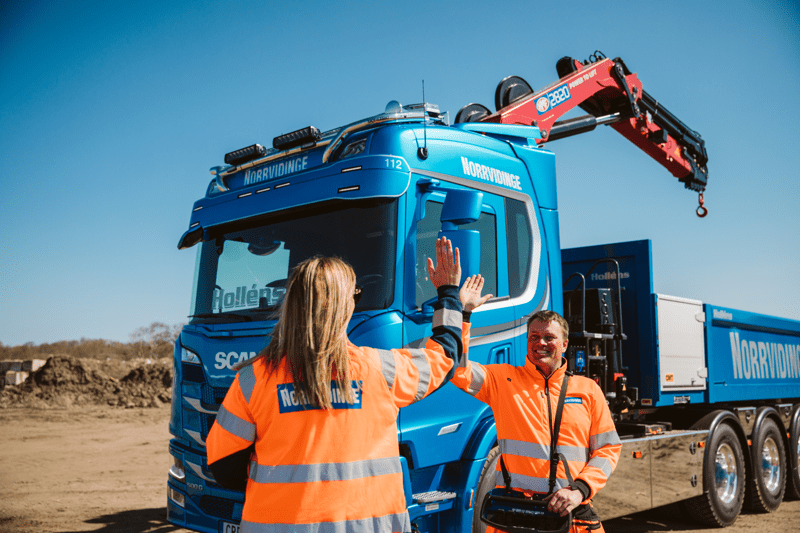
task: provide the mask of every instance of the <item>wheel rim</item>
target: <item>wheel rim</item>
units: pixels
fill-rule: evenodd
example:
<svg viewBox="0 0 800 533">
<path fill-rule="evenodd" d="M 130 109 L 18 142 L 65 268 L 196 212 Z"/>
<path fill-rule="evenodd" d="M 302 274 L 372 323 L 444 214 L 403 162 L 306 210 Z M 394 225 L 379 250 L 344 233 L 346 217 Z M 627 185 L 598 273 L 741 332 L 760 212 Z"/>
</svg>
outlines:
<svg viewBox="0 0 800 533">
<path fill-rule="evenodd" d="M 717 450 L 715 461 L 715 482 L 716 492 L 719 499 L 726 504 L 730 504 L 736 496 L 738 485 L 738 476 L 736 458 L 732 448 L 727 444 L 721 444 Z"/>
<path fill-rule="evenodd" d="M 779 486 L 781 476 L 780 459 L 777 445 L 773 438 L 769 437 L 764 442 L 762 449 L 762 477 L 764 484 L 768 491 L 775 492 Z"/>
<path fill-rule="evenodd" d="M 796 464 L 800 463 L 800 435 L 798 435 L 797 440 L 796 460 L 797 458 Z"/>
</svg>

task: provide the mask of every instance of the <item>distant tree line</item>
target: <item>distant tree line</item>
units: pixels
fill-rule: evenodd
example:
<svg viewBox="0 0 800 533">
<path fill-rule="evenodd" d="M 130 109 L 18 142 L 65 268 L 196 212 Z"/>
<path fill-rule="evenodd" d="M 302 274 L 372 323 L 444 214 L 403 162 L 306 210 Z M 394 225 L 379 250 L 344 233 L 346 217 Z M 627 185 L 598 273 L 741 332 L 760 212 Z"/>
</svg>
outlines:
<svg viewBox="0 0 800 533">
<path fill-rule="evenodd" d="M 0 360 L 12 360 L 45 359 L 52 355 L 66 355 L 81 358 L 101 359 L 114 358 L 126 360 L 134 358 L 156 358 L 171 357 L 173 353 L 173 344 L 184 324 L 170 326 L 161 322 L 154 322 L 148 326 L 138 328 L 129 335 L 130 342 L 126 343 L 101 339 L 89 339 L 83 338 L 79 340 L 61 341 L 37 345 L 31 342 L 17 346 L 6 346 L 0 340 Z"/>
</svg>

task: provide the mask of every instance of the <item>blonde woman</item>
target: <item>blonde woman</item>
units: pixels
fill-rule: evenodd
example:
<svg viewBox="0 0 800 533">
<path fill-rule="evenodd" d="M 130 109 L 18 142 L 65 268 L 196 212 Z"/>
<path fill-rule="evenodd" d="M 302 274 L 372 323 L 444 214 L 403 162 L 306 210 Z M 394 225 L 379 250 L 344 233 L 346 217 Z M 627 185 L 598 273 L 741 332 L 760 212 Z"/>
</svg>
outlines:
<svg viewBox="0 0 800 533">
<path fill-rule="evenodd" d="M 396 423 L 399 408 L 424 398 L 450 379 L 462 353 L 462 309 L 457 287 L 461 274 L 459 255 L 446 238 L 437 241 L 437 266 L 428 258 L 429 276 L 440 297 L 434 307 L 433 332 L 424 349 L 382 350 L 355 346 L 347 339 L 346 328 L 361 292 L 351 267 L 340 259 L 319 257 L 303 261 L 291 274 L 279 318 L 268 346 L 238 372 L 207 439 L 209 466 L 219 484 L 246 491 L 241 533 L 285 531 L 343 532 L 411 532 L 403 489 Z M 469 312 L 487 299 L 479 297 L 483 278 L 472 276 L 461 291 Z"/>
</svg>

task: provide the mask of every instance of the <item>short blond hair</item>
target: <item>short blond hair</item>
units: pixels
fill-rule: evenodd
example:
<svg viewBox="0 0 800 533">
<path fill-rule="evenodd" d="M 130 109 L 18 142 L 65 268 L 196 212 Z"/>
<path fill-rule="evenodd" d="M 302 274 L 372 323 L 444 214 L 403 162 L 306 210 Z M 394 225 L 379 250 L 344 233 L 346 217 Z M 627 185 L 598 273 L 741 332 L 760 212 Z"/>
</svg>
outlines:
<svg viewBox="0 0 800 533">
<path fill-rule="evenodd" d="M 537 320 L 545 323 L 554 322 L 558 323 L 562 330 L 563 338 L 567 339 L 569 335 L 569 325 L 562 315 L 550 310 L 540 310 L 531 315 L 528 319 L 526 329 L 529 329 L 532 322 Z"/>
</svg>

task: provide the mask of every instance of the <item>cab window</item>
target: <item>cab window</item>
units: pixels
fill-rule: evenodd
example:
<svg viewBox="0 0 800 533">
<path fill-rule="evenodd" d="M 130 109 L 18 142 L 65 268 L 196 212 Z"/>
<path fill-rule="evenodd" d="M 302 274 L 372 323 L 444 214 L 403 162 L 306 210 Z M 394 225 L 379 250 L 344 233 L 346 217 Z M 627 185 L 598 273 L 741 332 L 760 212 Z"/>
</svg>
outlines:
<svg viewBox="0 0 800 533">
<path fill-rule="evenodd" d="M 515 297 L 521 295 L 526 287 L 531 268 L 532 236 L 528 214 L 525 204 L 521 201 L 505 198 L 506 220 L 506 233 L 508 260 L 509 282 L 509 297 Z"/>
</svg>

